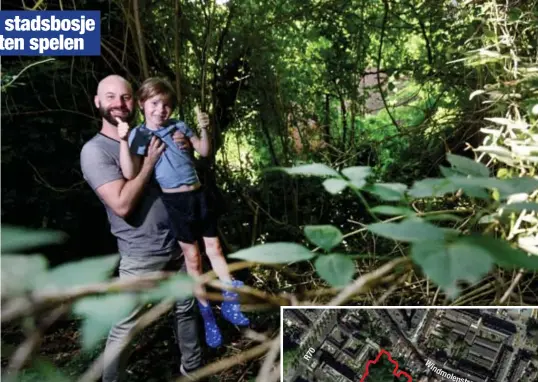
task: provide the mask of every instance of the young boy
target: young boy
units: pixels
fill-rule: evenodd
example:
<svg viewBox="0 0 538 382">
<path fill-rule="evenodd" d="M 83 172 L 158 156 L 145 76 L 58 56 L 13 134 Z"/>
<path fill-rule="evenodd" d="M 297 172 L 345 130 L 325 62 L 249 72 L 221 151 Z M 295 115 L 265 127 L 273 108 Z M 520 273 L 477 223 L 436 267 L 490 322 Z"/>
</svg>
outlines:
<svg viewBox="0 0 538 382">
<path fill-rule="evenodd" d="M 178 147 L 171 137 L 177 129 L 189 140 L 195 150 L 202 156 L 209 155 L 211 148 L 210 144 L 209 121 L 207 114 L 197 111 L 197 118 L 201 136 L 197 136 L 184 122 L 169 119 L 175 107 L 175 93 L 169 81 L 158 78 L 149 78 L 142 85 L 137 94 L 137 98 L 145 118 L 144 123 L 130 131 L 128 124 L 118 120 L 118 133 L 120 137 L 120 163 L 124 178 L 133 179 L 140 169 L 141 157 L 146 154 L 148 144 L 153 134 L 161 139 L 167 147 L 155 165 L 155 176 L 163 192 L 162 199 L 169 213 L 171 224 L 185 257 L 187 272 L 193 276 L 201 275 L 201 257 L 197 242 L 198 238 L 203 237 L 205 248 L 213 269 L 220 280 L 234 287 L 239 287 L 244 284 L 237 280 L 232 280 L 226 261 L 223 255 L 217 233 L 217 219 L 211 199 L 201 185 L 195 170 L 193 154 L 188 147 Z M 223 340 L 208 301 L 201 297 L 198 300 L 204 323 L 207 344 L 211 347 L 218 347 Z M 224 290 L 223 294 L 226 299 L 221 306 L 222 316 L 232 324 L 244 326 L 249 325 L 249 320 L 241 313 L 237 293 Z M 204 293 L 204 287 L 198 287 L 197 291 L 200 296 Z"/>
</svg>

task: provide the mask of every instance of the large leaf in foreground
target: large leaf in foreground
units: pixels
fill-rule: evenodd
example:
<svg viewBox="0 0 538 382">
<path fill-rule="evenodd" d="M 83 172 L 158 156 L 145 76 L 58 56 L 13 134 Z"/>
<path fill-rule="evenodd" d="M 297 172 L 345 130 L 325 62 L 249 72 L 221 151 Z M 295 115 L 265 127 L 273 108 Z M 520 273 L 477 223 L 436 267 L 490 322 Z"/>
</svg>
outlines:
<svg viewBox="0 0 538 382">
<path fill-rule="evenodd" d="M 82 344 L 84 350 L 90 350 L 100 342 L 107 334 L 112 326 L 130 314 L 137 305 L 138 301 L 136 295 L 124 293 L 110 295 L 86 297 L 78 301 L 74 307 L 74 313 L 84 317 L 84 321 L 82 327 Z"/>
<path fill-rule="evenodd" d="M 464 238 L 467 244 L 479 247 L 488 252 L 496 264 L 504 268 L 511 269 L 517 269 L 522 268 L 535 271 L 538 270 L 538 256 L 534 255 L 528 255 L 524 252 L 516 248 L 513 248 L 507 241 L 486 236 L 470 236 Z"/>
<path fill-rule="evenodd" d="M 337 227 L 330 225 L 313 225 L 311 226 L 305 226 L 304 230 L 305 234 L 309 241 L 327 251 L 329 251 L 336 246 L 342 241 L 343 237 L 342 233 Z"/>
<path fill-rule="evenodd" d="M 179 300 L 185 300 L 193 295 L 194 280 L 186 273 L 178 273 L 178 274 L 162 282 L 155 288 L 145 292 L 143 295 L 144 301 L 158 301 L 167 298 L 173 298 Z"/>
<path fill-rule="evenodd" d="M 12 297 L 25 292 L 33 290 L 35 286 L 35 280 L 41 275 L 47 272 L 48 263 L 45 257 L 41 255 L 3 255 L 1 258 L 2 263 L 1 272 L 1 285 L 3 297 Z"/>
<path fill-rule="evenodd" d="M 262 263 L 287 263 L 312 259 L 315 255 L 305 247 L 299 244 L 282 242 L 263 244 L 241 250 L 227 257 L 232 258 L 250 261 Z"/>
<path fill-rule="evenodd" d="M 391 239 L 406 242 L 415 242 L 437 240 L 444 240 L 447 231 L 434 225 L 421 220 L 406 220 L 400 223 L 375 223 L 367 226 L 368 230 L 380 236 Z"/>
<path fill-rule="evenodd" d="M 101 282 L 106 280 L 111 274 L 115 267 L 120 255 L 108 255 L 99 257 L 80 260 L 60 265 L 52 269 L 41 277 L 35 280 L 39 287 L 44 288 L 66 288 L 79 285 Z"/>
<path fill-rule="evenodd" d="M 331 285 L 335 287 L 339 287 L 347 285 L 352 279 L 355 272 L 355 265 L 352 259 L 348 256 L 341 254 L 330 254 L 328 255 L 319 256 L 316 260 L 314 264 L 318 274 Z"/>
<path fill-rule="evenodd" d="M 473 284 L 479 281 L 483 276 L 489 272 L 493 265 L 493 260 L 488 251 L 480 247 L 460 239 L 450 243 L 442 241 L 425 241 L 412 244 L 411 255 L 413 261 L 419 265 L 430 279 L 440 286 L 449 297 L 454 298 L 460 293 L 457 281 L 465 281 Z"/>
<path fill-rule="evenodd" d="M 26 229 L 28 228 L 2 225 L 1 230 L 1 253 L 15 253 L 41 246 L 55 244 L 59 244 L 67 238 L 66 234 L 58 231 L 48 230 Z"/>
</svg>

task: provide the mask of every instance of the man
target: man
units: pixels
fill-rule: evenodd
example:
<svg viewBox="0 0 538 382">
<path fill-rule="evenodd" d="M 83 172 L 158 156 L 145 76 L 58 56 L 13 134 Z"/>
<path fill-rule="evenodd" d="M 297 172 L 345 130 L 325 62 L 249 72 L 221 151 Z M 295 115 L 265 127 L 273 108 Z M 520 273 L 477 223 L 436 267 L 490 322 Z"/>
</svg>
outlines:
<svg viewBox="0 0 538 382">
<path fill-rule="evenodd" d="M 103 119 L 100 132 L 84 145 L 81 152 L 81 166 L 84 177 L 105 206 L 112 233 L 117 238 L 118 248 L 121 256 L 119 268 L 120 278 L 136 276 L 169 268 L 179 258 L 179 249 L 168 223 L 168 216 L 160 197 L 160 191 L 151 180 L 154 166 L 166 146 L 154 137 L 150 144 L 139 174 L 131 180 L 124 179 L 120 167 L 120 140 L 118 134 L 116 117 L 131 123 L 135 114 L 133 92 L 130 84 L 122 77 L 112 74 L 99 83 L 94 101 Z M 181 353 L 181 373 L 185 375 L 200 366 L 202 357 L 198 336 L 193 299 L 176 303 L 174 310 L 174 331 Z M 143 311 L 142 307 L 114 326 L 109 334 L 105 350 L 105 368 L 103 374 L 103 382 L 115 382 L 121 380 L 128 356 L 127 350 L 119 357 L 115 357 L 120 345 Z M 183 139 L 179 135 L 174 138 L 179 144 Z"/>
</svg>

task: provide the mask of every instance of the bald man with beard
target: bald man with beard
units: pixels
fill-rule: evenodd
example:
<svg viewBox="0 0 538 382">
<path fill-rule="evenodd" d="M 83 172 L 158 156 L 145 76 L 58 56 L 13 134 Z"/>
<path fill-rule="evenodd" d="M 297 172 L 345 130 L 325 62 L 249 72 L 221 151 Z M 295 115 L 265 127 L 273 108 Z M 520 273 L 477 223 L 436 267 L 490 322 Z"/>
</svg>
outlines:
<svg viewBox="0 0 538 382">
<path fill-rule="evenodd" d="M 130 83 L 121 76 L 112 75 L 105 78 L 99 83 L 94 102 L 102 118 L 101 130 L 83 146 L 80 159 L 82 171 L 85 179 L 105 206 L 112 234 L 116 237 L 120 256 L 119 272 L 120 278 L 127 278 L 157 271 L 179 269 L 183 264 L 177 242 L 170 228 L 168 215 L 160 197 L 160 189 L 152 177 L 154 167 L 166 145 L 154 137 L 150 143 L 139 174 L 131 180 L 124 180 L 120 166 L 120 139 L 118 135 L 116 117 L 128 122 L 133 122 L 135 114 L 135 101 Z M 174 313 L 174 332 L 181 354 L 180 374 L 186 375 L 201 366 L 202 357 L 193 300 L 193 298 L 175 303 Z M 123 350 L 120 357 L 115 356 L 119 351 L 121 344 L 144 311 L 144 308 L 137 308 L 132 314 L 116 324 L 110 331 L 105 350 L 105 365 L 103 373 L 103 382 L 113 382 L 122 381 L 129 352 Z M 183 144 L 184 138 L 178 134 L 173 139 L 179 144 Z"/>
</svg>

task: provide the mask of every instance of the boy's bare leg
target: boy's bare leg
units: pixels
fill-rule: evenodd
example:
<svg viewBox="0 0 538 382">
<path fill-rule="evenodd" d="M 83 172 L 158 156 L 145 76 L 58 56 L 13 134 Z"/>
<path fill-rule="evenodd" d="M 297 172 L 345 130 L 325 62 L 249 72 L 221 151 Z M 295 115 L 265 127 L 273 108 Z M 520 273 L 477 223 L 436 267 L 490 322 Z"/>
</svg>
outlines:
<svg viewBox="0 0 538 382">
<path fill-rule="evenodd" d="M 222 249 L 218 237 L 203 237 L 205 245 L 206 253 L 211 263 L 213 269 L 221 281 L 226 282 L 230 282 L 232 281 L 226 261 L 222 252 Z"/>
<path fill-rule="evenodd" d="M 237 288 L 243 286 L 242 282 L 238 280 L 232 281 L 228 266 L 222 252 L 219 239 L 216 237 L 204 237 L 206 252 L 210 260 L 213 269 L 221 281 Z M 222 292 L 225 299 L 221 306 L 221 311 L 224 318 L 235 325 L 248 326 L 250 322 L 248 318 L 240 311 L 239 296 L 237 292 L 229 291 L 226 290 Z"/>
<path fill-rule="evenodd" d="M 197 243 L 186 243 L 179 241 L 178 242 L 184 254 L 186 268 L 188 274 L 194 277 L 201 275 L 201 258 L 199 249 Z M 205 294 L 205 288 L 201 285 L 197 285 L 194 291 L 196 295 L 201 296 Z M 207 306 L 208 302 L 205 298 L 201 297 L 197 297 L 198 300 L 202 305 Z"/>
</svg>

